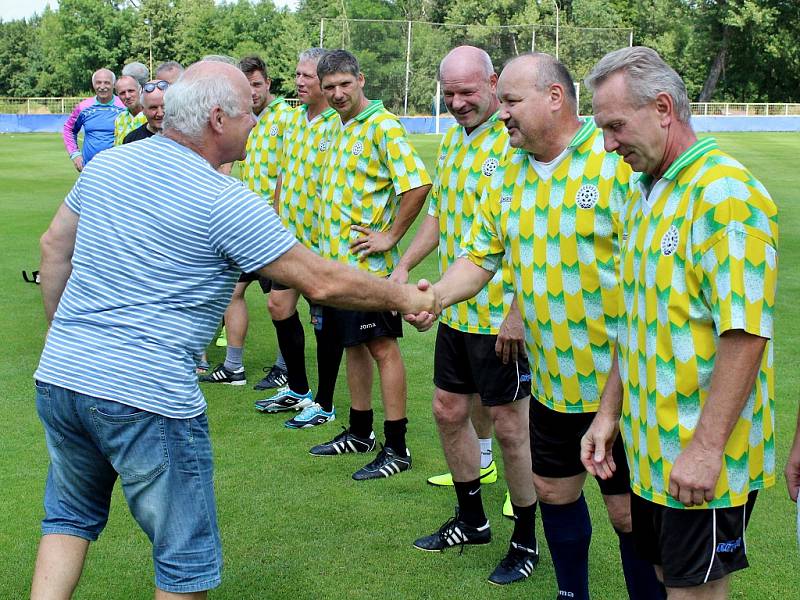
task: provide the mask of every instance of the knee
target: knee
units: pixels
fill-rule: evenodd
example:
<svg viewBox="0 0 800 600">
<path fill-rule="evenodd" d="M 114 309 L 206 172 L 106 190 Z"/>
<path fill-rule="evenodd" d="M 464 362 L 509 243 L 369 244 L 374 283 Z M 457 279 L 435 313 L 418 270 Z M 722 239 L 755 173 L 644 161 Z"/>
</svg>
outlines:
<svg viewBox="0 0 800 600">
<path fill-rule="evenodd" d="M 399 350 L 399 346 L 394 338 L 381 337 L 371 341 L 366 345 L 372 358 L 378 365 L 397 360 L 401 360 Z"/>
<path fill-rule="evenodd" d="M 268 309 L 273 320 L 278 321 L 284 320 L 292 316 L 294 309 L 290 304 L 281 299 L 277 299 L 275 294 L 270 294 L 268 301 Z"/>
<path fill-rule="evenodd" d="M 460 399 L 437 390 L 433 402 L 433 412 L 436 422 L 439 427 L 443 427 L 452 428 L 466 425 L 469 420 L 469 403 Z"/>
<path fill-rule="evenodd" d="M 628 494 L 623 495 L 605 496 L 604 497 L 610 521 L 615 530 L 624 533 L 628 533 L 632 531 L 632 523 L 630 509 L 630 502 Z"/>
<path fill-rule="evenodd" d="M 512 450 L 516 448 L 529 452 L 530 445 L 529 436 L 530 435 L 528 425 L 526 421 L 519 419 L 517 414 L 512 405 L 495 406 L 490 408 L 496 437 L 503 448 L 505 453 L 507 448 Z"/>
</svg>

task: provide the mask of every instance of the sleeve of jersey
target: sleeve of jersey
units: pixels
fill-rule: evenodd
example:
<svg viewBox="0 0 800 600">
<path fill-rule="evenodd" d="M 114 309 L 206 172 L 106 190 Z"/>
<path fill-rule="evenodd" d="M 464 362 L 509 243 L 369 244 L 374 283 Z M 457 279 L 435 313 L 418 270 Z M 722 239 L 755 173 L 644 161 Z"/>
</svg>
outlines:
<svg viewBox="0 0 800 600">
<path fill-rule="evenodd" d="M 379 141 L 379 147 L 388 167 L 396 195 L 400 195 L 408 191 L 432 183 L 423 162 L 407 138 L 404 129 L 395 119 L 387 119 L 380 124 L 376 131 L 381 137 Z"/>
<path fill-rule="evenodd" d="M 119 113 L 116 117 L 114 123 L 114 145 L 120 145 L 123 143 L 125 135 L 124 136 L 124 113 Z"/>
<path fill-rule="evenodd" d="M 281 224 L 276 214 L 262 198 L 237 182 L 227 188 L 219 195 L 210 211 L 208 227 L 210 242 L 217 252 L 229 259 L 245 272 L 254 272 L 278 258 L 297 243 L 294 237 Z"/>
<path fill-rule="evenodd" d="M 460 256 L 464 256 L 474 264 L 488 271 L 495 272 L 501 268 L 505 249 L 499 234 L 500 212 L 500 195 L 492 187 L 483 190 L 480 196 L 480 203 L 469 233 L 462 243 L 463 250 Z"/>
<path fill-rule="evenodd" d="M 695 241 L 710 229 L 716 229 L 706 243 L 701 245 L 702 289 L 704 298 L 709 304 L 718 334 L 735 329 L 743 330 L 751 334 L 771 339 L 773 335 L 773 318 L 777 281 L 777 212 L 769 197 L 755 198 L 751 196 L 750 201 L 732 199 L 703 212 L 701 219 L 695 221 Z M 724 227 L 707 226 L 711 221 Z"/>
<path fill-rule="evenodd" d="M 65 122 L 62 131 L 62 135 L 66 150 L 71 158 L 81 154 L 77 143 L 77 132 L 80 130 L 79 119 L 82 109 L 82 102 L 79 102 L 75 107 Z"/>
</svg>

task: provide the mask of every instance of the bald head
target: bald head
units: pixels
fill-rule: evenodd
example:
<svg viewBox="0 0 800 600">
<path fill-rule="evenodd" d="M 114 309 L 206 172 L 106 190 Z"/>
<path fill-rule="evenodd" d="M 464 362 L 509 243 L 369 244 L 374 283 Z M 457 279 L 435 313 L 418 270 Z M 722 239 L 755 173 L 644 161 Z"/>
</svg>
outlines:
<svg viewBox="0 0 800 600">
<path fill-rule="evenodd" d="M 137 80 L 133 76 L 123 75 L 116 82 L 114 89 L 122 102 L 130 112 L 136 114 L 140 107 L 140 100 L 141 88 Z"/>
<path fill-rule="evenodd" d="M 92 86 L 100 102 L 106 103 L 112 100 L 113 96 L 113 88 L 116 78 L 113 72 L 108 69 L 103 68 L 94 72 L 92 76 Z"/>
<path fill-rule="evenodd" d="M 567 68 L 557 59 L 551 55 L 544 53 L 525 53 L 508 61 L 505 66 L 504 71 L 513 65 L 528 71 L 534 85 L 540 91 L 545 91 L 555 84 L 563 89 L 565 100 L 573 110 L 577 112 L 577 99 L 572 77 Z"/>
<path fill-rule="evenodd" d="M 443 97 L 448 110 L 455 119 L 468 133 L 489 119 L 497 110 L 496 86 L 497 76 L 494 72 L 491 60 L 486 52 L 473 46 L 460 46 L 448 53 L 440 63 L 439 76 Z"/>
<path fill-rule="evenodd" d="M 459 46 L 450 51 L 441 61 L 439 69 L 439 78 L 442 79 L 444 73 L 448 73 L 452 71 L 473 74 L 480 77 L 489 77 L 494 73 L 494 69 L 490 56 L 483 50 L 473 46 Z"/>
</svg>

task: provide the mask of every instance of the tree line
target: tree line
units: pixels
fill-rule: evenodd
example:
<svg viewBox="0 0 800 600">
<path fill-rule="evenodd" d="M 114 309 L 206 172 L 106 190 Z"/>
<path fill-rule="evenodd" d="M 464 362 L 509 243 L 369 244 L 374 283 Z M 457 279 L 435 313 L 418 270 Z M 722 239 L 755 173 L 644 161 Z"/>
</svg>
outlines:
<svg viewBox="0 0 800 600">
<path fill-rule="evenodd" d="M 797 102 L 800 94 L 800 1 L 783 0 L 300 0 L 297 10 L 278 9 L 271 0 L 242 0 L 218 3 L 208 0 L 60 0 L 59 7 L 28 19 L 0 22 L 0 96 L 62 96 L 89 93 L 91 72 L 105 66 L 118 73 L 124 64 L 134 59 L 148 64 L 151 48 L 154 65 L 170 59 L 189 64 L 208 54 L 226 54 L 236 57 L 255 52 L 263 56 L 272 75 L 274 92 L 292 95 L 295 61 L 300 50 L 320 44 L 320 22 L 325 18 L 322 36 L 324 46 L 350 48 L 362 61 L 370 96 L 384 98 L 394 111 L 402 110 L 407 102 L 409 112 L 430 112 L 437 62 L 450 47 L 464 42 L 486 47 L 500 68 L 505 58 L 532 49 L 555 53 L 556 5 L 559 24 L 559 54 L 578 81 L 603 53 L 628 44 L 628 30 L 633 30 L 633 44 L 653 46 L 685 79 L 691 99 L 698 101 Z M 397 23 L 366 23 L 365 18 Z"/>
</svg>

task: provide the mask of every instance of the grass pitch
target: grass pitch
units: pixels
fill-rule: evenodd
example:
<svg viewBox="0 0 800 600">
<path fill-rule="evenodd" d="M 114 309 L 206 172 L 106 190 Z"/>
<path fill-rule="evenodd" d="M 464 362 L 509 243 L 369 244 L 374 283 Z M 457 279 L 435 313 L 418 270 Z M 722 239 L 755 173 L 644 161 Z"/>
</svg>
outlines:
<svg viewBox="0 0 800 600">
<path fill-rule="evenodd" d="M 445 468 L 431 413 L 433 333 L 420 334 L 407 328 L 401 345 L 409 375 L 409 441 L 414 463 L 411 471 L 382 481 L 354 482 L 349 475 L 370 459 L 361 455 L 319 459 L 306 454 L 309 446 L 331 438 L 347 423 L 348 397 L 343 373 L 336 394 L 339 421 L 310 431 L 285 430 L 282 416 L 257 414 L 252 402 L 265 396 L 249 387 L 206 386 L 215 456 L 218 509 L 225 557 L 224 584 L 210 595 L 220 599 L 279 598 L 501 598 L 552 599 L 556 592 L 553 570 L 539 524 L 542 561 L 529 581 L 504 588 L 491 587 L 485 579 L 505 552 L 512 524 L 499 516 L 505 489 L 502 482 L 484 487 L 483 496 L 496 538 L 491 545 L 430 555 L 411 548 L 414 538 L 432 532 L 454 511 L 454 493 L 425 485 L 425 478 Z M 76 177 L 57 135 L 0 135 L 0 209 L 2 329 L 5 351 L 0 366 L 4 431 L 0 439 L 0 598 L 26 597 L 38 542 L 47 459 L 43 433 L 36 414 L 31 378 L 42 346 L 45 325 L 38 287 L 23 283 L 19 271 L 38 268 L 38 239 Z M 776 324 L 778 471 L 782 470 L 796 420 L 798 380 L 793 346 L 800 337 L 800 209 L 794 203 L 796 190 L 795 157 L 800 154 L 800 134 L 717 134 L 721 146 L 745 164 L 765 183 L 780 208 L 780 278 Z M 747 536 L 751 568 L 734 576 L 732 598 L 795 598 L 800 587 L 793 510 L 781 475 L 777 486 L 760 495 Z M 107 530 L 91 548 L 76 599 L 151 598 L 153 577 L 148 541 L 128 514 L 122 495 L 116 490 Z M 608 524 L 595 484 L 586 487 L 595 529 L 591 552 L 591 587 L 594 599 L 613 600 L 626 597 L 613 531 Z M 261 377 L 261 367 L 273 363 L 276 344 L 263 297 L 256 284 L 248 294 L 251 322 L 244 358 L 251 385 Z M 436 155 L 438 138 L 418 136 L 414 139 L 430 168 Z M 435 265 L 431 258 L 413 273 L 413 277 L 435 277 Z M 313 379 L 313 333 L 307 328 L 307 363 Z M 222 361 L 224 350 L 210 347 L 210 362 Z M 375 391 L 376 426 L 380 427 L 382 411 Z"/>
</svg>

